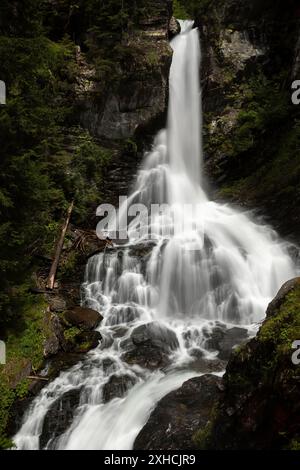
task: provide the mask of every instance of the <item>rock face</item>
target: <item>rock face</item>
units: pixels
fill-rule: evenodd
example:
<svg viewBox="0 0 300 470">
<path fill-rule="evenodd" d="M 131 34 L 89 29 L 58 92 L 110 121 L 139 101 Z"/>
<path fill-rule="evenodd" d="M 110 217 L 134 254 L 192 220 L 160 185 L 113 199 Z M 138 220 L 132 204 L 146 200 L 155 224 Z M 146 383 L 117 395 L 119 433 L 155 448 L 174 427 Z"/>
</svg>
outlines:
<svg viewBox="0 0 300 470">
<path fill-rule="evenodd" d="M 122 46 L 132 52 L 132 56 L 127 60 L 119 74 L 120 78 L 119 83 L 112 89 L 108 88 L 103 91 L 103 82 L 97 82 L 95 74 L 86 66 L 82 67 L 83 79 L 79 80 L 78 95 L 81 124 L 95 137 L 111 139 L 126 139 L 132 137 L 138 129 L 144 128 L 162 119 L 165 114 L 168 90 L 168 78 L 171 61 L 172 53 L 167 41 L 168 27 L 172 9 L 171 2 L 163 0 L 151 0 L 151 5 L 153 12 L 149 17 L 141 20 L 140 28 L 123 41 Z M 78 51 L 78 62 L 82 64 L 82 57 Z"/>
<path fill-rule="evenodd" d="M 299 107 L 291 105 L 291 81 L 299 78 L 300 50 L 300 17 L 299 8 L 294 0 L 285 4 L 278 2 L 253 0 L 246 2 L 239 0 L 222 0 L 218 2 L 195 2 L 196 24 L 199 28 L 202 42 L 202 58 L 201 76 L 203 92 L 204 124 L 204 153 L 206 172 L 211 178 L 215 191 L 215 197 L 230 199 L 240 204 L 250 207 L 260 208 L 272 218 L 272 222 L 283 234 L 297 238 L 300 232 L 299 197 L 293 189 L 299 185 L 300 178 L 297 169 L 298 152 L 296 143 L 298 132 Z M 281 174 L 289 175 L 283 181 Z M 277 108 L 275 115 L 269 110 Z M 274 129 L 276 129 L 276 139 L 274 139 Z M 287 133 L 287 128 L 294 130 Z M 280 185 L 281 191 L 275 190 Z"/>
<path fill-rule="evenodd" d="M 230 358 L 223 381 L 224 388 L 214 415 L 213 423 L 208 433 L 199 432 L 197 442 L 199 448 L 220 449 L 299 449 L 300 437 L 300 366 L 293 363 L 292 358 L 293 350 L 292 345 L 294 341 L 300 339 L 300 277 L 286 283 L 268 307 L 267 316 L 257 336 L 244 346 Z"/>
<path fill-rule="evenodd" d="M 169 39 L 173 39 L 176 35 L 180 34 L 181 30 L 181 28 L 180 24 L 176 19 L 175 17 L 172 17 L 169 24 L 169 32 L 168 30 L 169 35 Z"/>
<path fill-rule="evenodd" d="M 196 448 L 193 437 L 196 431 L 201 427 L 205 427 L 210 419 L 211 413 L 220 393 L 220 385 L 221 379 L 212 375 L 205 375 L 187 381 L 177 390 L 170 393 L 160 401 L 151 415 L 147 423 L 136 438 L 134 445 L 134 449 L 139 450 L 191 450 Z"/>
</svg>

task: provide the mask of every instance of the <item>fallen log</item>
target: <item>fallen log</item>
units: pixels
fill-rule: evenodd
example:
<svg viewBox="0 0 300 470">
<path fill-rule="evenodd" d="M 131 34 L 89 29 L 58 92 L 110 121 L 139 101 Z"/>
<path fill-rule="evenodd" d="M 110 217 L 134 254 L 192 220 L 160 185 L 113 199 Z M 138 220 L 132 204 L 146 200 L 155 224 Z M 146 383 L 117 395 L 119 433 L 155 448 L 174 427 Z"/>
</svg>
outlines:
<svg viewBox="0 0 300 470">
<path fill-rule="evenodd" d="M 53 262 L 50 271 L 47 283 L 47 288 L 51 289 L 51 291 L 54 287 L 55 280 L 56 274 L 58 268 L 59 262 L 60 257 L 64 242 L 65 237 L 70 220 L 74 205 L 74 201 L 73 200 L 68 209 L 65 221 L 62 228 L 61 234 L 59 240 L 57 244 L 56 250 Z"/>
<path fill-rule="evenodd" d="M 39 376 L 27 376 L 27 379 L 36 380 L 45 381 L 49 381 L 49 378 L 47 378 Z"/>
</svg>

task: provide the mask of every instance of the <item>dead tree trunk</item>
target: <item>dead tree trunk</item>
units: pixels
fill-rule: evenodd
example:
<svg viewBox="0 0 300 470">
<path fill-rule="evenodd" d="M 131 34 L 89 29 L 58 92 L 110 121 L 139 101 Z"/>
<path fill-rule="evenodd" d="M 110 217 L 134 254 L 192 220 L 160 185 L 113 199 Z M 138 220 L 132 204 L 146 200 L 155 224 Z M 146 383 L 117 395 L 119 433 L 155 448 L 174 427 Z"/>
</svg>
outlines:
<svg viewBox="0 0 300 470">
<path fill-rule="evenodd" d="M 54 288 L 55 278 L 59 262 L 60 257 L 64 242 L 65 237 L 70 220 L 74 205 L 74 201 L 73 200 L 69 207 L 67 213 L 66 218 L 63 225 L 59 241 L 58 241 L 54 258 L 50 271 L 47 283 L 47 288 L 52 290 Z"/>
</svg>

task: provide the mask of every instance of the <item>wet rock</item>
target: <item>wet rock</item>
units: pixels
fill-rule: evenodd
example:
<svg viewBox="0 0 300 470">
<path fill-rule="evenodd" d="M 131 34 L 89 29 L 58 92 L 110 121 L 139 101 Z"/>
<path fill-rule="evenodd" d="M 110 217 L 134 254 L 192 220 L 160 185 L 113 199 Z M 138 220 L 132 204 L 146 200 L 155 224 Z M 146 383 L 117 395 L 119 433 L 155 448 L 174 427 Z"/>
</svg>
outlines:
<svg viewBox="0 0 300 470">
<path fill-rule="evenodd" d="M 47 376 L 52 380 L 58 376 L 60 372 L 68 369 L 72 367 L 84 359 L 84 354 L 77 352 L 64 352 L 62 351 L 57 354 L 49 359 L 46 364 L 47 371 Z"/>
<path fill-rule="evenodd" d="M 117 369 L 117 365 L 115 360 L 109 357 L 107 357 L 102 360 L 102 367 L 105 374 L 109 375 L 109 374 Z"/>
<path fill-rule="evenodd" d="M 117 327 L 113 329 L 113 334 L 114 338 L 120 338 L 124 337 L 127 333 L 128 332 L 128 328 L 126 327 Z"/>
<path fill-rule="evenodd" d="M 79 404 L 81 389 L 75 389 L 67 392 L 52 404 L 45 417 L 42 432 L 40 438 L 40 449 L 49 448 L 54 448 L 55 440 L 67 430 L 72 423 L 77 408 Z"/>
<path fill-rule="evenodd" d="M 274 316 L 278 311 L 283 303 L 285 302 L 287 294 L 292 291 L 293 291 L 300 286 L 300 277 L 298 277 L 288 281 L 281 287 L 279 291 L 275 297 L 270 303 L 268 306 L 266 314 L 267 314 L 267 317 Z"/>
<path fill-rule="evenodd" d="M 204 375 L 204 376 L 191 379 L 185 382 L 182 387 L 166 395 L 157 405 L 146 424 L 137 437 L 134 444 L 134 449 L 139 450 L 191 450 L 196 448 L 193 438 L 196 431 L 205 427 L 210 419 L 213 408 L 220 395 L 220 388 L 221 379 L 212 375 Z"/>
<path fill-rule="evenodd" d="M 206 342 L 206 349 L 213 351 L 219 351 L 218 358 L 224 360 L 228 360 L 232 352 L 234 347 L 243 343 L 248 340 L 248 332 L 246 329 L 238 327 L 227 329 L 226 324 L 221 326 L 216 326 L 213 331 L 209 338 Z"/>
<path fill-rule="evenodd" d="M 137 347 L 125 353 L 122 357 L 123 360 L 129 364 L 133 365 L 137 365 L 141 367 L 153 370 L 159 369 L 167 367 L 170 363 L 170 361 L 167 354 L 157 348 L 146 345 L 142 345 L 144 346 Z"/>
<path fill-rule="evenodd" d="M 76 339 L 76 345 L 73 349 L 74 352 L 83 353 L 85 353 L 97 347 L 101 341 L 102 337 L 100 333 L 97 331 L 85 331 L 80 333 L 78 337 Z"/>
<path fill-rule="evenodd" d="M 268 307 L 267 316 L 256 337 L 252 339 L 231 356 L 223 380 L 224 391 L 216 409 L 210 432 L 206 439 L 205 448 L 210 449 L 232 450 L 236 449 L 261 450 L 297 449 L 299 445 L 300 429 L 300 383 L 299 366 L 294 364 L 292 358 L 293 350 L 291 346 L 295 340 L 299 340 L 300 314 L 300 279 L 296 278 L 285 284 Z"/>
<path fill-rule="evenodd" d="M 199 348 L 194 348 L 190 350 L 189 351 L 190 356 L 195 357 L 197 359 L 202 359 L 205 355 L 204 351 Z"/>
<path fill-rule="evenodd" d="M 174 17 L 172 17 L 169 23 L 169 28 L 168 33 L 170 41 L 172 39 L 181 32 L 181 28 L 180 24 L 176 18 Z"/>
<path fill-rule="evenodd" d="M 156 244 L 156 243 L 152 241 L 148 241 L 146 242 L 137 244 L 130 247 L 129 254 L 131 256 L 136 256 L 140 258 L 146 257 L 147 256 L 151 254 L 153 249 Z"/>
<path fill-rule="evenodd" d="M 115 398 L 121 398 L 126 395 L 127 391 L 136 383 L 134 377 L 128 374 L 123 375 L 112 375 L 109 380 L 104 386 L 103 391 L 103 400 L 105 403 Z"/>
<path fill-rule="evenodd" d="M 64 313 L 63 318 L 68 324 L 78 327 L 82 329 L 89 330 L 95 329 L 101 322 L 103 318 L 100 313 L 92 309 L 88 308 L 79 307 L 75 307 L 70 309 Z"/>
<path fill-rule="evenodd" d="M 188 365 L 192 368 L 192 369 L 198 372 L 207 374 L 208 373 L 221 372 L 225 371 L 226 367 L 227 361 L 219 359 L 215 359 L 197 358 L 195 361 Z"/>
<path fill-rule="evenodd" d="M 133 321 L 137 320 L 140 316 L 140 309 L 137 307 L 133 305 L 127 305 L 120 308 L 112 307 L 110 311 L 109 310 L 108 322 L 107 324 L 111 326 L 115 326 L 120 324 L 133 322 Z"/>
<path fill-rule="evenodd" d="M 131 337 L 132 342 L 136 346 L 149 346 L 158 348 L 164 352 L 168 352 L 174 350 L 179 347 L 179 343 L 175 332 L 162 325 L 157 322 L 154 322 L 142 325 L 141 325 L 133 330 Z"/>
<path fill-rule="evenodd" d="M 125 361 L 130 364 L 135 364 L 148 369 L 153 370 L 166 367 L 170 362 L 168 357 L 171 351 L 175 350 L 179 345 L 175 332 L 156 322 L 141 325 L 134 329 L 130 337 L 122 342 L 121 347 L 131 349 L 123 355 Z"/>
</svg>

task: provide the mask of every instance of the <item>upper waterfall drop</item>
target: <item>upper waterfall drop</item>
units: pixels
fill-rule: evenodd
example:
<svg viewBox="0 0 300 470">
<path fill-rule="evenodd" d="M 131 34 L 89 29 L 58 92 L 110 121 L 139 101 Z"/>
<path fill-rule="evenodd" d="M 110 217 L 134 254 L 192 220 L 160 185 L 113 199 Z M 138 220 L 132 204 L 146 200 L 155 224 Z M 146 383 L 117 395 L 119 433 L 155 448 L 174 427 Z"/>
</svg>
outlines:
<svg viewBox="0 0 300 470">
<path fill-rule="evenodd" d="M 173 39 L 171 46 L 173 50 L 173 59 L 170 72 L 170 77 L 169 81 L 170 93 L 168 117 L 168 151 L 170 170 L 177 174 L 184 175 L 189 179 L 191 184 L 201 186 L 202 174 L 202 141 L 201 132 L 202 124 L 201 99 L 199 79 L 201 53 L 198 34 L 198 30 L 193 28 L 193 21 L 185 20 L 187 21 L 180 21 L 181 29 L 181 34 Z"/>
</svg>

